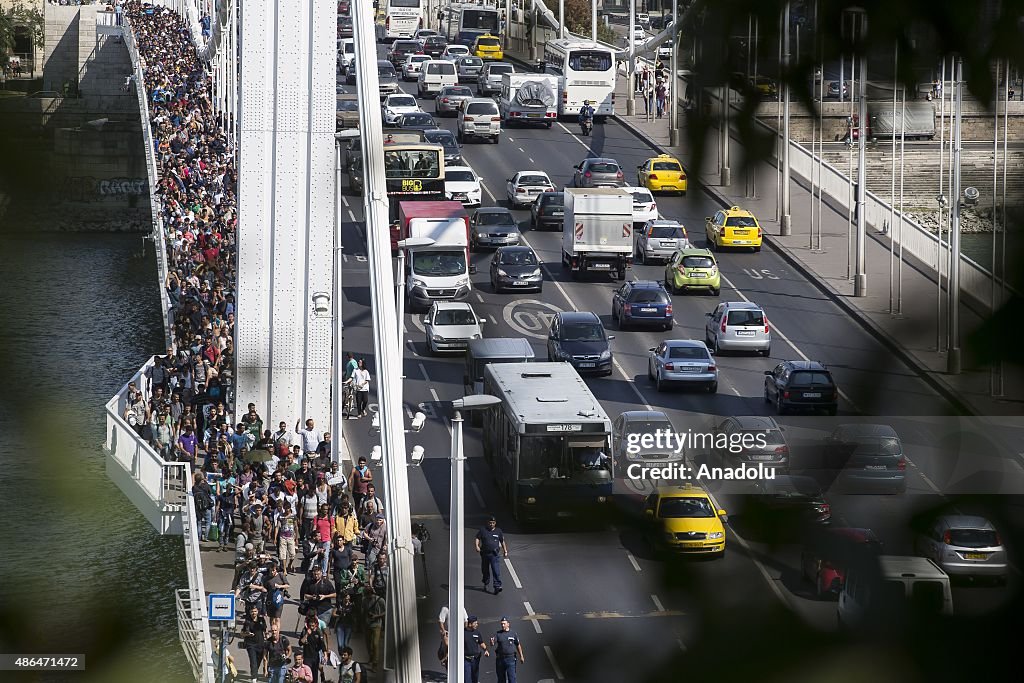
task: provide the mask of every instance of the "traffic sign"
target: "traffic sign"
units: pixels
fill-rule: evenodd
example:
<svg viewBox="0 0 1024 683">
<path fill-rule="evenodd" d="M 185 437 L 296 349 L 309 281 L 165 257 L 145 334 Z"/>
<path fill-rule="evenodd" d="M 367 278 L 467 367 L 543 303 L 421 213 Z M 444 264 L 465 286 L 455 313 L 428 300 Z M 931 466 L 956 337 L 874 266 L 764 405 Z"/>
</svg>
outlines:
<svg viewBox="0 0 1024 683">
<path fill-rule="evenodd" d="M 233 593 L 227 594 L 210 594 L 208 603 L 209 621 L 234 621 L 235 617 L 235 597 Z"/>
</svg>

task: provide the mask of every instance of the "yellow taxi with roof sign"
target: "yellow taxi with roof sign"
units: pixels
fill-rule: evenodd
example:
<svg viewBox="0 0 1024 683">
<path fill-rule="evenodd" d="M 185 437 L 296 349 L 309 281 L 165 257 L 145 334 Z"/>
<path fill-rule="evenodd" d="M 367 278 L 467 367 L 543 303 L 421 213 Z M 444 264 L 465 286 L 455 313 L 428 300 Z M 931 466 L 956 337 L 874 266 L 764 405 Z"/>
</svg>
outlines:
<svg viewBox="0 0 1024 683">
<path fill-rule="evenodd" d="M 656 157 L 649 159 L 637 168 L 637 184 L 653 192 L 664 192 L 673 191 L 685 195 L 687 191 L 687 175 L 679 160 L 667 154 L 662 154 Z"/>
<path fill-rule="evenodd" d="M 481 59 L 488 60 L 502 60 L 504 56 L 500 38 L 490 34 L 485 34 L 476 38 L 470 50 L 472 55 Z"/>
<path fill-rule="evenodd" d="M 762 230 L 756 218 L 752 213 L 736 206 L 716 212 L 713 216 L 705 218 L 705 229 L 708 248 L 717 249 L 725 247 L 738 247 L 749 248 L 755 252 L 761 251 L 762 242 Z"/>
<path fill-rule="evenodd" d="M 689 484 L 681 486 L 660 486 L 644 500 L 644 514 L 657 524 L 652 541 L 656 540 L 658 545 L 679 552 L 698 555 L 724 556 L 726 541 L 726 533 L 723 521 L 726 514 L 725 510 L 717 508 L 709 493 L 703 489 Z"/>
</svg>

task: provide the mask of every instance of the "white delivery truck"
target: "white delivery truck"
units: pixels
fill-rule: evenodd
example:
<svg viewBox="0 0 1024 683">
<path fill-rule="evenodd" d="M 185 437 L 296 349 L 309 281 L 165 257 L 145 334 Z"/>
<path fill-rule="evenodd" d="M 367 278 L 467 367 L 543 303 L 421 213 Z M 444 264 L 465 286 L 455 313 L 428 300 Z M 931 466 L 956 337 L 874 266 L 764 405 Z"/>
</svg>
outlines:
<svg viewBox="0 0 1024 683">
<path fill-rule="evenodd" d="M 596 271 L 610 273 L 613 279 L 625 279 L 626 269 L 632 266 L 633 242 L 633 199 L 631 194 L 622 188 L 565 188 L 562 257 L 563 266 L 570 269 L 573 279 L 578 278 L 581 273 Z"/>
<path fill-rule="evenodd" d="M 558 115 L 559 79 L 553 75 L 521 73 L 507 73 L 502 75 L 502 84 L 498 102 L 501 115 L 506 125 L 519 124 L 543 124 L 551 128 Z"/>
<path fill-rule="evenodd" d="M 470 277 L 472 270 L 469 259 L 469 217 L 461 203 L 449 201 L 404 201 L 399 203 L 398 234 L 392 233 L 393 246 L 397 246 L 396 238 L 424 237 L 433 240 L 431 246 L 408 248 L 406 292 L 410 310 L 429 308 L 434 301 L 461 301 L 467 298 L 472 288 Z"/>
</svg>

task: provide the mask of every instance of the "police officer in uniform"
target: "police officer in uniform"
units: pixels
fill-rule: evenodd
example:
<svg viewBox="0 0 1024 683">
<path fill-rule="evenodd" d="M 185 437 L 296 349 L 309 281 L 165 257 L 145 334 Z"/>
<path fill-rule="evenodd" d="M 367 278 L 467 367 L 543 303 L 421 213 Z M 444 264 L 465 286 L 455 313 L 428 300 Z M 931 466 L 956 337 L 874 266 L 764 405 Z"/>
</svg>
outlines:
<svg viewBox="0 0 1024 683">
<path fill-rule="evenodd" d="M 495 650 L 497 683 L 516 683 L 517 656 L 519 661 L 525 663 L 523 651 L 517 633 L 510 629 L 510 622 L 508 618 L 503 616 L 501 620 L 501 627 L 491 639 L 491 643 Z"/>
<path fill-rule="evenodd" d="M 508 557 L 508 550 L 502 530 L 496 526 L 496 519 L 493 515 L 488 518 L 487 525 L 479 530 L 475 538 L 475 547 L 481 558 L 482 583 L 486 592 L 493 574 L 494 592 L 495 596 L 502 591 L 502 585 L 500 569 L 502 557 Z"/>
<path fill-rule="evenodd" d="M 481 656 L 491 656 L 484 638 L 478 630 L 478 618 L 472 614 L 467 619 L 464 634 L 464 674 L 463 683 L 479 683 L 479 676 Z"/>
</svg>

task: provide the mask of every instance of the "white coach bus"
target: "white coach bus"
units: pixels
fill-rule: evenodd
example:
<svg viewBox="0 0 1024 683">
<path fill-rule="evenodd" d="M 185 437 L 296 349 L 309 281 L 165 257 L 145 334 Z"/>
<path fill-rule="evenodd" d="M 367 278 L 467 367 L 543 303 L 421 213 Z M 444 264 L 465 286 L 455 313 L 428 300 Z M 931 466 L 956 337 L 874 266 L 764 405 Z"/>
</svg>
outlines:
<svg viewBox="0 0 1024 683">
<path fill-rule="evenodd" d="M 578 115 L 585 101 L 592 101 L 597 116 L 602 117 L 614 115 L 614 92 L 617 74 L 615 52 L 611 49 L 592 42 L 567 39 L 555 39 L 547 42 L 544 49 L 544 59 L 546 71 L 558 76 L 560 80 L 560 98 L 558 107 L 560 116 Z"/>
<path fill-rule="evenodd" d="M 423 16 L 425 0 L 380 0 L 382 23 L 376 24 L 376 36 L 378 41 L 382 42 L 391 40 L 412 38 L 413 34 L 419 29 L 424 27 L 424 20 Z"/>
</svg>

